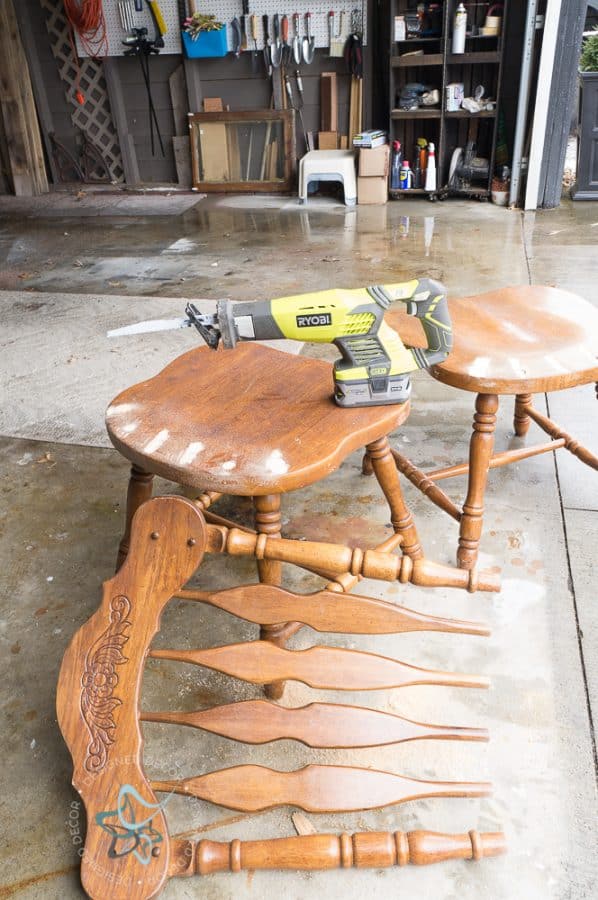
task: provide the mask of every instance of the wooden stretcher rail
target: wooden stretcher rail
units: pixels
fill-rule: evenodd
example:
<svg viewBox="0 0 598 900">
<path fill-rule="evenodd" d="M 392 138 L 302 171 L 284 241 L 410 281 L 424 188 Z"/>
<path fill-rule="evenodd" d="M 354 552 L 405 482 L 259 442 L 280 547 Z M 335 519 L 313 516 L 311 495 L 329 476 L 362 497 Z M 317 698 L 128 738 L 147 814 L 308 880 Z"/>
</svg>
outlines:
<svg viewBox="0 0 598 900">
<path fill-rule="evenodd" d="M 423 724 L 389 713 L 360 707 L 325 703 L 314 703 L 298 708 L 287 708 L 262 700 L 249 700 L 206 709 L 187 712 L 178 711 L 145 711 L 140 714 L 140 721 L 188 726 L 209 731 L 234 740 L 251 744 L 260 744 L 283 739 L 297 740 L 312 748 L 328 749 L 368 747 L 425 739 L 450 740 L 488 741 L 487 729 Z"/>
<path fill-rule="evenodd" d="M 285 680 L 297 680 L 320 690 L 377 690 L 419 685 L 435 685 L 474 688 L 489 688 L 489 680 L 485 677 L 423 669 L 375 654 L 340 648 L 315 646 L 305 650 L 291 650 L 280 648 L 267 641 L 253 641 L 206 649 L 152 649 L 149 654 L 151 658 L 169 660 L 203 666 L 255 684 L 263 684 Z"/>
<path fill-rule="evenodd" d="M 482 797 L 491 795 L 492 785 L 486 782 L 450 782 L 417 780 L 382 771 L 346 766 L 309 765 L 296 771 L 282 772 L 260 766 L 242 765 L 181 780 L 151 781 L 153 791 L 189 795 L 227 808 L 245 812 L 259 812 L 288 805 L 313 813 L 349 812 L 382 808 L 417 799 L 448 797 Z"/>
<path fill-rule="evenodd" d="M 492 573 L 478 573 L 476 569 L 466 570 L 443 565 L 423 558 L 414 559 L 405 555 L 399 557 L 374 550 L 353 549 L 340 544 L 290 540 L 261 534 L 257 535 L 215 525 L 207 525 L 208 539 L 207 552 L 254 557 L 258 560 L 274 560 L 308 568 L 315 566 L 331 573 L 338 574 L 350 573 L 351 575 L 387 581 L 396 581 L 430 587 L 453 587 L 465 589 L 470 592 L 480 591 L 499 591 L 501 581 Z"/>
<path fill-rule="evenodd" d="M 425 831 L 401 832 L 371 832 L 348 835 L 318 834 L 265 840 L 220 842 L 205 840 L 195 842 L 179 839 L 172 840 L 170 877 L 181 877 L 247 870 L 281 869 L 302 870 L 325 870 L 339 868 L 377 868 L 411 865 L 428 865 L 453 859 L 477 860 L 500 855 L 507 851 L 504 833 L 480 833 L 473 830 L 466 834 L 445 834 Z"/>
<path fill-rule="evenodd" d="M 205 603 L 259 625 L 275 625 L 290 621 L 298 621 L 320 632 L 359 634 L 385 634 L 422 631 L 466 634 L 488 636 L 490 632 L 487 626 L 477 623 L 426 615 L 392 603 L 377 599 L 348 594 L 339 596 L 327 590 L 307 595 L 299 595 L 275 586 L 264 584 L 256 584 L 215 592 L 192 590 L 181 590 L 176 596 L 181 599 Z"/>
</svg>

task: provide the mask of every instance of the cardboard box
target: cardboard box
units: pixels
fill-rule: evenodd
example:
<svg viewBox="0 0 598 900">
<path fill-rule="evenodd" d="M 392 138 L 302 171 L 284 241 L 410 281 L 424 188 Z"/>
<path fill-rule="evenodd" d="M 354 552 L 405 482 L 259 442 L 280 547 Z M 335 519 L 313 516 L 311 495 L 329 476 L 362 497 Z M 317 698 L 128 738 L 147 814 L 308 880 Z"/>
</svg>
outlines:
<svg viewBox="0 0 598 900">
<path fill-rule="evenodd" d="M 387 177 L 389 171 L 390 149 L 389 143 L 372 149 L 360 149 L 358 175 L 361 177 Z"/>
<path fill-rule="evenodd" d="M 385 204 L 388 199 L 388 181 L 387 176 L 383 176 L 363 177 L 359 176 L 357 180 L 358 205 L 371 204 Z"/>
</svg>

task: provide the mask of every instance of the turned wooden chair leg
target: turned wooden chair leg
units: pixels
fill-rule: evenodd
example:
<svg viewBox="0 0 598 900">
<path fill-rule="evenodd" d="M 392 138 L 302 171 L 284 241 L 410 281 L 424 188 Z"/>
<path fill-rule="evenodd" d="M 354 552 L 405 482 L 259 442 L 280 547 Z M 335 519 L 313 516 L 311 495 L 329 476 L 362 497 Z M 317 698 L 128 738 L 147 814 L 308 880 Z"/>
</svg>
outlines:
<svg viewBox="0 0 598 900">
<path fill-rule="evenodd" d="M 363 457 L 362 464 L 362 475 L 367 476 L 373 476 L 374 472 L 371 459 L 369 454 L 367 450 L 366 450 Z M 598 386 L 597 389 L 598 392 Z"/>
<path fill-rule="evenodd" d="M 136 512 L 145 501 L 151 499 L 154 476 L 133 464 L 131 471 L 127 494 L 126 519 L 125 531 L 120 543 L 117 557 L 116 570 L 118 572 L 127 556 L 129 548 L 132 521 Z"/>
<path fill-rule="evenodd" d="M 391 520 L 395 533 L 399 533 L 403 537 L 402 552 L 413 559 L 423 558 L 423 551 L 411 513 L 405 503 L 400 483 L 400 477 L 392 453 L 388 437 L 383 437 L 367 446 L 367 457 L 378 482 L 389 504 L 391 512 Z"/>
<path fill-rule="evenodd" d="M 258 534 L 265 534 L 271 537 L 281 537 L 281 495 L 273 494 L 253 497 L 255 527 Z M 272 626 L 268 625 L 260 626 L 260 639 L 269 641 L 275 645 L 284 648 L 288 639 L 301 627 L 298 623 L 285 623 Z M 282 563 L 270 560 L 258 560 L 257 565 L 260 582 L 271 585 L 280 586 L 282 579 Z M 264 685 L 266 697 L 275 700 L 281 699 L 284 691 L 285 681 Z"/>
<path fill-rule="evenodd" d="M 493 452 L 496 415 L 498 408 L 498 395 L 477 394 L 473 427 L 473 434 L 470 441 L 468 490 L 460 525 L 459 545 L 457 555 L 457 564 L 461 568 L 470 570 L 475 566 L 483 524 L 484 498 L 490 461 Z"/>
<path fill-rule="evenodd" d="M 526 437 L 530 426 L 531 420 L 527 414 L 526 409 L 532 402 L 532 394 L 520 394 L 516 396 L 514 416 L 514 430 L 517 437 Z"/>
</svg>

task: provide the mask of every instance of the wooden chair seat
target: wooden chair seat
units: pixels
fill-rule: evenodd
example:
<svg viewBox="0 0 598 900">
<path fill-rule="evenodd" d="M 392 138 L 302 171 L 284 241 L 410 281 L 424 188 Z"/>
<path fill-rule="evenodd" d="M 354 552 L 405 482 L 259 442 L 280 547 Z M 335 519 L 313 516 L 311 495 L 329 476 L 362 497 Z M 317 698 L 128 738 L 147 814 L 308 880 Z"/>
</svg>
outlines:
<svg viewBox="0 0 598 900">
<path fill-rule="evenodd" d="M 398 470 L 437 505 L 459 522 L 460 533 L 457 559 L 460 567 L 467 569 L 475 566 L 482 529 L 485 489 L 488 470 L 563 447 L 591 468 L 598 470 L 598 458 L 549 418 L 534 408 L 532 395 L 539 392 L 546 393 L 598 381 L 598 311 L 587 301 L 569 292 L 546 286 L 519 286 L 449 301 L 454 340 L 453 351 L 443 363 L 430 367 L 430 375 L 449 386 L 477 393 L 468 461 L 424 473 L 395 449 L 393 453 Z M 536 446 L 514 448 L 500 453 L 493 452 L 496 417 L 500 395 L 515 395 L 514 433 L 517 437 L 524 438 L 532 421 L 552 439 Z M 407 345 L 425 346 L 424 336 L 419 321 L 397 310 L 390 310 L 386 319 L 400 334 Z M 468 475 L 467 496 L 461 509 L 437 486 L 439 481 L 459 475 Z"/>
<path fill-rule="evenodd" d="M 567 291 L 543 286 L 515 286 L 482 294 L 449 301 L 454 340 L 453 350 L 444 362 L 431 368 L 430 373 L 439 381 L 460 389 L 484 394 L 517 394 L 555 391 L 598 380 L 598 311 L 584 299 Z M 394 308 L 385 318 L 401 335 L 406 344 L 425 346 L 419 321 Z"/>
<path fill-rule="evenodd" d="M 316 482 L 336 469 L 348 454 L 390 433 L 409 416 L 409 404 L 343 410 L 334 403 L 331 363 L 292 355 L 261 345 L 249 343 L 240 345 L 233 351 L 214 351 L 200 347 L 180 356 L 156 376 L 122 392 L 107 409 L 107 429 L 113 445 L 140 469 L 197 489 L 247 496 L 285 493 Z"/>
</svg>

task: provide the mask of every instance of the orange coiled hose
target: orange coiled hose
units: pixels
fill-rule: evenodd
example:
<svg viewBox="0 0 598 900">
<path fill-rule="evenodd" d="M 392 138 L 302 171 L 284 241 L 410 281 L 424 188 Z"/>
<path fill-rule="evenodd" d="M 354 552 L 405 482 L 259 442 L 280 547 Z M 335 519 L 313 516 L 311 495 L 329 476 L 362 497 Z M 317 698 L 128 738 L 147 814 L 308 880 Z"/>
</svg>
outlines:
<svg viewBox="0 0 598 900">
<path fill-rule="evenodd" d="M 73 31 L 77 32 L 86 54 L 93 58 L 96 58 L 107 55 L 108 45 L 105 16 L 103 6 L 103 0 L 63 0 L 65 13 Z"/>
</svg>

